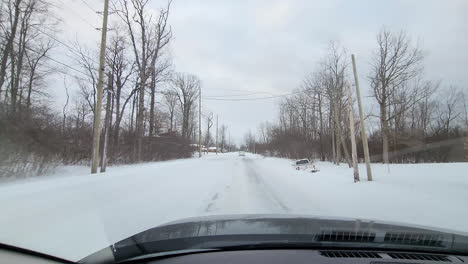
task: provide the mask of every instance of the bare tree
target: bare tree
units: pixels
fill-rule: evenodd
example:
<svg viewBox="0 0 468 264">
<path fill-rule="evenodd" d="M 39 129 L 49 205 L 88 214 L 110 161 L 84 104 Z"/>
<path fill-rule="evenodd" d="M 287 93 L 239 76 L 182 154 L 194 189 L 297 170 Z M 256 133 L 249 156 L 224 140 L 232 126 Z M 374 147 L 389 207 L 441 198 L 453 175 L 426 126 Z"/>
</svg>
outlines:
<svg viewBox="0 0 468 264">
<path fill-rule="evenodd" d="M 167 26 L 167 20 L 169 13 L 170 1 L 167 6 L 167 9 L 160 12 L 159 18 L 156 23 L 151 13 L 150 15 L 148 4 L 150 0 L 118 0 L 114 5 L 113 10 L 122 20 L 126 25 L 130 40 L 132 44 L 135 61 L 139 77 L 138 88 L 139 90 L 138 95 L 136 121 L 136 131 L 137 143 L 135 151 L 136 153 L 136 160 L 142 160 L 142 142 L 144 134 L 145 92 L 151 72 L 153 72 L 154 80 L 156 80 L 156 63 L 159 57 L 160 48 L 168 43 L 172 36 L 171 30 Z M 153 95 L 156 90 L 153 89 L 151 91 Z M 150 86 L 155 87 L 155 83 Z M 154 99 L 151 103 L 154 105 Z M 154 116 L 154 108 L 152 112 Z"/>
<path fill-rule="evenodd" d="M 86 76 L 74 76 L 75 79 L 79 87 L 81 96 L 86 100 L 90 109 L 94 114 L 95 110 L 94 108 L 96 100 L 97 83 L 98 79 L 97 72 L 98 64 L 96 60 L 92 59 L 95 56 L 92 51 L 82 45 L 76 40 L 74 44 L 74 48 L 72 51 L 75 56 L 74 59 L 79 64 Z"/>
<path fill-rule="evenodd" d="M 169 131 L 173 131 L 174 129 L 174 124 L 175 120 L 176 109 L 178 102 L 178 98 L 177 94 L 173 91 L 167 91 L 163 92 L 164 99 L 164 103 L 167 108 L 169 115 Z"/>
<path fill-rule="evenodd" d="M 200 80 L 195 75 L 183 73 L 175 73 L 172 82 L 172 90 L 177 96 L 181 110 L 182 118 L 182 137 L 187 139 L 190 137 L 190 133 L 189 129 L 191 112 L 195 109 L 193 107 L 195 104 L 198 96 L 200 85 Z"/>
<path fill-rule="evenodd" d="M 112 130 L 113 144 L 115 147 L 119 145 L 119 140 L 121 123 L 124 117 L 125 110 L 128 103 L 134 95 L 136 91 L 136 87 L 131 85 L 131 79 L 134 75 L 135 71 L 135 63 L 130 60 L 128 52 L 129 46 L 128 40 L 122 32 L 121 27 L 117 24 L 112 26 L 115 30 L 111 31 L 112 34 L 109 42 L 106 61 L 111 71 L 111 78 L 113 81 L 112 90 L 112 99 L 113 111 L 115 114 L 115 119 L 111 129 Z"/>
<path fill-rule="evenodd" d="M 405 87 L 406 82 L 418 75 L 422 69 L 421 63 L 423 59 L 423 55 L 420 49 L 416 46 L 414 46 L 411 40 L 404 31 L 397 33 L 393 33 L 384 28 L 377 36 L 377 40 L 378 48 L 374 55 L 372 65 L 372 69 L 370 77 L 371 83 L 375 97 L 379 105 L 380 111 L 380 116 L 382 140 L 382 159 L 383 163 L 389 163 L 389 156 L 388 156 L 390 130 L 389 121 L 396 116 L 389 116 L 389 107 L 394 103 L 392 99 L 397 93 L 402 91 Z"/>
<path fill-rule="evenodd" d="M 443 91 L 443 99 L 439 101 L 436 113 L 436 117 L 434 130 L 434 134 L 438 135 L 442 135 L 448 139 L 450 135 L 450 130 L 453 124 L 452 123 L 463 115 L 460 107 L 463 103 L 461 100 L 463 99 L 462 94 L 459 90 L 453 87 L 449 87 L 446 91 Z"/>
<path fill-rule="evenodd" d="M 171 1 L 169 1 L 165 9 L 161 9 L 158 19 L 156 27 L 155 39 L 156 45 L 152 55 L 150 68 L 151 70 L 150 99 L 149 128 L 149 135 L 152 136 L 154 128 L 155 102 L 156 86 L 159 82 L 168 78 L 170 74 L 169 71 L 171 64 L 169 60 L 162 61 L 161 58 L 164 54 L 164 49 L 169 43 L 172 38 L 172 31 L 168 24 L 169 13 L 170 9 Z"/>
<path fill-rule="evenodd" d="M 206 120 L 207 129 L 206 131 L 204 143 L 206 147 L 207 148 L 211 146 L 213 142 L 210 131 L 211 128 L 214 124 L 214 117 L 213 113 L 211 113 L 207 115 Z"/>
<path fill-rule="evenodd" d="M 48 70 L 41 69 L 41 67 L 47 59 L 47 55 L 54 46 L 54 42 L 49 41 L 46 43 L 42 43 L 37 47 L 36 52 L 25 51 L 27 52 L 25 54 L 27 62 L 27 65 L 29 69 L 29 79 L 27 83 L 26 108 L 30 112 L 32 102 L 33 92 L 40 92 L 34 87 L 38 87 L 40 82 L 44 77 L 52 72 Z"/>
<path fill-rule="evenodd" d="M 220 140 L 219 140 L 221 152 L 224 152 L 224 150 L 227 145 L 227 126 L 223 124 L 220 128 L 219 133 L 220 137 L 219 135 Z"/>
<path fill-rule="evenodd" d="M 330 113 L 333 114 L 329 117 L 334 121 L 331 125 L 333 133 L 332 140 L 332 145 L 334 145 L 335 163 L 339 164 L 341 160 L 341 148 L 343 147 L 349 162 L 349 155 L 343 140 L 342 129 L 342 118 L 345 101 L 346 96 L 344 92 L 345 82 L 346 84 L 345 75 L 348 64 L 345 50 L 339 47 L 337 43 L 332 42 L 329 47 L 329 52 L 322 63 L 321 78 L 322 85 L 325 89 L 326 95 L 329 101 Z"/>
<path fill-rule="evenodd" d="M 7 12 L 11 16 L 5 20 L 10 22 L 10 25 L 5 25 L 4 26 L 2 22 L 2 28 L 5 34 L 6 38 L 6 42 L 3 48 L 2 53 L 0 64 L 0 89 L 3 87 L 5 79 L 8 59 L 13 50 L 14 39 L 16 38 L 16 33 L 18 29 L 18 24 L 20 19 L 21 5 L 23 0 L 8 0 L 6 4 Z"/>
<path fill-rule="evenodd" d="M 0 94 L 6 77 L 8 81 L 8 85 L 5 90 L 8 92 L 10 111 L 13 115 L 20 108 L 24 107 L 24 98 L 27 97 L 26 102 L 28 110 L 31 102 L 32 82 L 39 84 L 39 80 L 49 72 L 43 70 L 44 65 L 42 62 L 46 60 L 46 55 L 53 46 L 48 34 L 44 31 L 52 31 L 55 24 L 55 20 L 49 9 L 49 3 L 44 0 L 23 0 L 19 1 L 8 1 L 1 5 L 6 4 L 9 23 L 0 23 L 1 27 L 4 32 L 6 37 L 3 49 L 0 65 Z M 50 28 L 39 29 L 38 25 L 50 24 Z M 6 72 L 6 66 L 10 66 L 10 73 Z"/>
<path fill-rule="evenodd" d="M 462 91 L 461 93 L 461 97 L 463 106 L 464 120 L 464 126 L 466 131 L 468 131 L 468 98 L 466 95 L 466 93 Z"/>
<path fill-rule="evenodd" d="M 171 63 L 169 60 L 165 60 L 157 66 L 156 70 L 152 70 L 151 74 L 150 93 L 150 100 L 149 123 L 149 136 L 153 136 L 154 132 L 154 126 L 156 110 L 155 111 L 156 95 L 156 85 L 161 82 L 163 81 L 167 81 L 169 80 L 171 75 L 170 71 Z"/>
</svg>

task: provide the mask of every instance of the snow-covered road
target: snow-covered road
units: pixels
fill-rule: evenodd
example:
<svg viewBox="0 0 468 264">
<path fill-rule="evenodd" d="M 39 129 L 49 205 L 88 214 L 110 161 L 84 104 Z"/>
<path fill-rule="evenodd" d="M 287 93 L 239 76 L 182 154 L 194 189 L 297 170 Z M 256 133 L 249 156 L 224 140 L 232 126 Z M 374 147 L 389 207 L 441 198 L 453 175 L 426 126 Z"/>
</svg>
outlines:
<svg viewBox="0 0 468 264">
<path fill-rule="evenodd" d="M 67 175 L 58 175 L 8 183 L 0 186 L 0 242 L 27 248 L 73 260 L 77 260 L 126 237 L 164 223 L 189 217 L 218 214 L 257 214 L 262 213 L 301 214 L 363 218 L 434 226 L 468 232 L 468 210 L 464 210 L 468 199 L 468 163 L 448 164 L 373 165 L 375 182 L 353 183 L 352 172 L 346 165 L 337 166 L 329 163 L 319 163 L 321 171 L 315 174 L 294 170 L 289 159 L 265 158 L 252 154 L 242 157 L 234 153 L 218 155 L 211 154 L 201 158 L 112 167 L 104 174 L 90 175 L 77 168 Z"/>
<path fill-rule="evenodd" d="M 225 187 L 218 190 L 207 205 L 206 212 L 211 212 L 215 213 L 219 212 L 232 214 L 241 213 L 287 213 L 289 209 L 277 196 L 264 177 L 266 176 L 256 164 L 259 158 L 252 157 L 239 157 L 239 159 L 230 159 L 229 162 L 234 162 L 234 166 L 238 169 L 231 175 L 230 182 Z"/>
</svg>

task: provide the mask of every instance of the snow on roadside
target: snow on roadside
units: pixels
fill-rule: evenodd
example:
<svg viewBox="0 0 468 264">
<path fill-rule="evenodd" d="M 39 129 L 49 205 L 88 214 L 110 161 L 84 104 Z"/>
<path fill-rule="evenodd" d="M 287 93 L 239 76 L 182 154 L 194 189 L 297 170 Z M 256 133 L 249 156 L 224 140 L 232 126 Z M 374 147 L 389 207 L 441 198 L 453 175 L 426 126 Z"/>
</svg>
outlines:
<svg viewBox="0 0 468 264">
<path fill-rule="evenodd" d="M 220 157 L 209 155 L 201 159 L 189 159 L 114 167 L 109 168 L 108 173 L 92 175 L 88 174 L 60 177 L 45 177 L 32 181 L 20 181 L 15 183 L 0 185 L 0 242 L 26 248 L 72 260 L 78 260 L 113 243 L 139 232 L 167 222 L 195 216 L 205 213 L 206 205 L 211 198 L 212 190 L 217 190 L 228 184 L 229 177 L 220 177 L 220 171 L 229 170 L 232 163 L 218 162 Z"/>
<path fill-rule="evenodd" d="M 318 163 L 321 172 L 315 173 L 294 170 L 291 160 L 265 157 L 249 154 L 242 158 L 236 153 L 218 155 L 208 154 L 201 159 L 195 158 L 180 160 L 110 167 L 105 174 L 90 175 L 87 168 L 76 168 L 48 177 L 0 184 L 0 242 L 30 249 L 73 260 L 78 260 L 111 244 L 134 234 L 167 222 L 195 216 L 235 213 L 276 213 L 363 218 L 425 225 L 468 232 L 468 211 L 465 204 L 468 199 L 468 163 L 389 165 L 373 165 L 374 182 L 353 183 L 352 172 L 345 164 L 338 166 L 328 163 Z M 361 178 L 365 180 L 365 168 L 360 166 Z"/>
<path fill-rule="evenodd" d="M 80 175 L 89 174 L 90 169 L 89 166 L 79 165 L 60 165 L 53 169 L 48 173 L 44 175 L 40 175 L 34 174 L 26 176 L 2 177 L 0 177 L 0 186 L 3 186 L 7 184 L 22 184 L 26 182 L 34 182 L 46 180 L 47 181 L 53 178 L 62 178 L 70 176 L 76 176 Z"/>
<path fill-rule="evenodd" d="M 321 172 L 315 173 L 294 170 L 289 160 L 274 158 L 258 159 L 257 166 L 265 172 L 265 179 L 284 203 L 290 205 L 290 213 L 294 213 L 382 220 L 423 225 L 468 232 L 468 210 L 465 210 L 468 199 L 468 163 L 420 164 L 394 164 L 390 165 L 372 164 L 374 182 L 367 182 L 365 164 L 358 165 L 362 182 L 353 183 L 352 169 L 348 168 L 346 163 L 337 166 L 327 162 L 320 162 L 316 163 Z"/>
</svg>

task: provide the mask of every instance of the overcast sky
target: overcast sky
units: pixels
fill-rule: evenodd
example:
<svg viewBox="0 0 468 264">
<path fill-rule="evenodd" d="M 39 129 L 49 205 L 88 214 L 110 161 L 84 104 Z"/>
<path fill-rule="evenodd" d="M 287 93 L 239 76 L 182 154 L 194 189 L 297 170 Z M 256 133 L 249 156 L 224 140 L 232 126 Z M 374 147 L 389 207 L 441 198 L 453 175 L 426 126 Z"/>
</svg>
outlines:
<svg viewBox="0 0 468 264">
<path fill-rule="evenodd" d="M 174 0 L 169 20 L 174 34 L 171 50 L 176 71 L 187 72 L 198 75 L 202 81 L 203 94 L 207 96 L 220 96 L 250 94 L 255 91 L 285 94 L 298 87 L 306 74 L 312 72 L 323 55 L 330 41 L 337 41 L 357 57 L 360 76 L 365 95 L 369 95 L 367 78 L 371 54 L 376 47 L 375 36 L 383 25 L 392 30 L 406 30 L 425 52 L 425 77 L 431 80 L 442 80 L 445 86 L 453 85 L 466 90 L 468 81 L 468 1 L 464 0 L 386 0 L 352 0 L 297 1 L 287 0 L 232 0 L 228 1 L 214 0 Z M 219 120 L 228 126 L 234 139 L 240 140 L 248 130 L 255 131 L 260 122 L 276 120 L 279 99 L 248 101 L 203 101 L 204 113 L 212 112 L 219 115 Z M 91 46 L 98 43 L 100 32 L 91 28 L 100 26 L 99 16 L 93 13 L 92 9 L 102 10 L 103 0 L 56 0 L 64 6 L 60 38 L 66 42 L 77 38 Z M 165 5 L 165 1 L 150 0 L 152 8 L 157 9 Z M 263 97 L 267 94 L 235 97 L 236 98 Z M 60 87 L 54 93 L 59 97 L 64 94 Z M 366 109 L 372 108 L 369 100 Z M 85 6 L 86 1 L 92 8 Z"/>
</svg>

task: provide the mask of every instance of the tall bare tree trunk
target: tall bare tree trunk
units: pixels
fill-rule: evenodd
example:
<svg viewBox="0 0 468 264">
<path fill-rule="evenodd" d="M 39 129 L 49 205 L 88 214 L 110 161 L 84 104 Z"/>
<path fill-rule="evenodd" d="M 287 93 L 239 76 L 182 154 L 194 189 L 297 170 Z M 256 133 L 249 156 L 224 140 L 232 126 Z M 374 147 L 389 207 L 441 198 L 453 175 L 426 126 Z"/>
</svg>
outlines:
<svg viewBox="0 0 468 264">
<path fill-rule="evenodd" d="M 20 4 L 22 0 L 16 0 L 14 6 L 14 11 L 13 16 L 14 14 L 13 22 L 11 27 L 11 31 L 8 37 L 3 51 L 2 52 L 1 60 L 0 65 L 0 90 L 3 86 L 5 79 L 6 71 L 8 58 L 12 51 L 13 46 L 13 42 L 16 36 L 16 31 L 17 31 L 20 12 Z"/>
<path fill-rule="evenodd" d="M 332 120 L 332 113 L 329 116 L 329 122 L 331 133 L 330 132 L 332 144 L 332 157 L 334 164 L 337 164 L 336 154 L 335 139 L 335 126 L 333 121 Z M 333 112 L 332 107 L 330 107 L 330 112 Z"/>
<path fill-rule="evenodd" d="M 347 162 L 350 169 L 352 167 L 352 163 L 351 159 L 346 143 L 345 139 L 343 135 L 343 133 L 341 133 L 340 136 L 341 137 L 340 140 L 342 146 L 346 159 Z"/>
<path fill-rule="evenodd" d="M 31 105 L 31 98 L 33 82 L 35 73 L 35 67 L 31 69 L 30 78 L 29 77 L 28 88 L 26 102 L 26 107 L 28 112 L 30 111 Z"/>
<path fill-rule="evenodd" d="M 22 93 L 23 91 L 20 85 L 23 69 L 23 63 L 26 47 L 26 39 L 29 27 L 29 24 L 34 7 L 35 2 L 29 4 L 27 8 L 24 9 L 22 18 L 21 19 L 21 24 L 19 30 L 19 34 L 18 49 L 16 53 L 16 59 L 17 57 L 15 75 L 11 77 L 12 81 L 11 90 L 15 92 L 15 99 L 14 106 L 12 103 L 12 111 L 15 112 L 16 110 L 16 102 L 21 109 L 21 105 Z M 20 95 L 16 101 L 18 92 L 19 90 Z"/>
<path fill-rule="evenodd" d="M 335 162 L 338 166 L 340 164 L 341 160 L 341 137 L 342 139 L 341 132 L 341 126 L 339 121 L 338 104 L 335 100 L 334 105 L 334 109 L 333 113 L 334 117 L 335 133 L 336 143 L 336 153 Z"/>
<path fill-rule="evenodd" d="M 156 80 L 156 75 L 154 67 L 152 69 L 151 78 L 151 82 L 150 87 L 151 91 L 150 98 L 150 103 L 149 122 L 149 137 L 152 137 L 154 132 L 154 122 L 155 110 L 155 106 Z"/>
<path fill-rule="evenodd" d="M 17 96 L 17 90 L 15 90 L 16 85 L 14 84 L 15 80 L 14 81 L 15 78 L 12 79 L 12 84 L 10 90 L 10 112 L 13 116 L 14 115 L 16 110 Z M 11 76 L 15 76 L 16 63 L 14 55 L 13 46 L 10 54 L 11 60 L 10 64 L 11 68 Z"/>
<path fill-rule="evenodd" d="M 388 135 L 389 129 L 388 125 L 387 112 L 386 108 L 384 104 L 381 104 L 380 107 L 381 116 L 382 132 L 382 160 L 384 164 L 388 164 L 389 162 L 389 158 L 388 154 L 389 148 Z"/>
<path fill-rule="evenodd" d="M 105 115 L 104 128 L 104 136 L 103 149 L 101 159 L 101 167 L 100 172 L 105 172 L 106 170 L 107 163 L 108 143 L 109 133 L 111 122 L 110 123 L 111 113 L 111 107 L 112 83 L 112 79 L 111 74 L 109 74 L 107 94 L 106 111 Z"/>
<path fill-rule="evenodd" d="M 120 125 L 121 120 L 120 107 L 120 102 L 121 90 L 118 84 L 116 84 L 116 93 L 114 94 L 115 100 L 115 105 L 114 103 L 115 108 L 115 112 L 116 116 L 114 125 L 113 130 L 113 137 L 114 153 L 118 145 L 119 141 Z"/>
<path fill-rule="evenodd" d="M 130 131 L 132 131 L 133 133 L 134 127 L 134 122 L 135 124 L 134 120 L 136 104 L 136 99 L 138 94 L 138 90 L 132 97 L 133 97 L 132 100 L 132 107 L 130 119 Z"/>
<path fill-rule="evenodd" d="M 321 97 L 322 96 L 318 95 L 318 105 L 320 128 L 320 133 L 319 137 L 320 143 L 320 151 L 321 161 L 325 161 L 324 147 L 323 140 L 323 135 L 324 131 L 323 126 L 323 121 L 322 104 Z"/>
<path fill-rule="evenodd" d="M 137 161 L 142 161 L 142 149 L 144 133 L 144 109 L 145 109 L 144 105 L 145 91 L 146 75 L 143 71 L 141 74 L 141 78 L 142 80 L 140 84 L 139 90 L 138 101 L 138 108 L 136 122 L 136 135 L 137 139 L 136 150 L 136 157 Z M 146 70 L 146 66 L 142 68 Z"/>
</svg>

